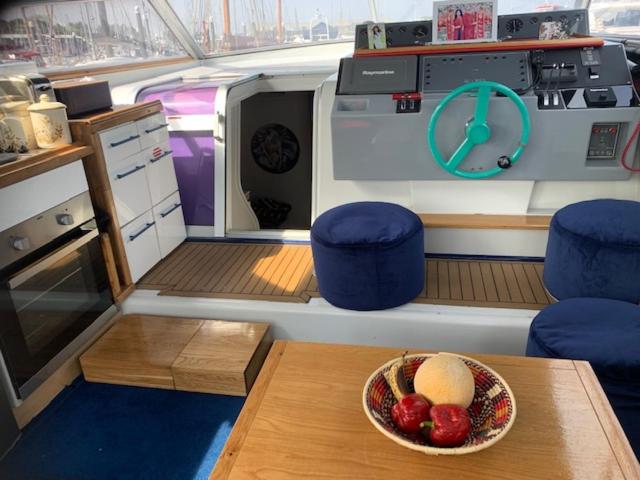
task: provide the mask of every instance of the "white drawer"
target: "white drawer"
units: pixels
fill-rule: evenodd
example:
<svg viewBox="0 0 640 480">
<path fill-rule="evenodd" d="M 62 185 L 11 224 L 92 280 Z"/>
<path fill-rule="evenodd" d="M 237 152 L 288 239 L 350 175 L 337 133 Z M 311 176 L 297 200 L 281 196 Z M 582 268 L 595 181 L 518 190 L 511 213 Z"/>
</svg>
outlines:
<svg viewBox="0 0 640 480">
<path fill-rule="evenodd" d="M 152 205 L 149 193 L 147 174 L 148 165 L 146 163 L 142 154 L 138 154 L 116 163 L 109 173 L 112 193 L 118 217 L 119 226 L 122 226 L 130 222 L 144 212 L 150 209 Z"/>
<path fill-rule="evenodd" d="M 125 227 L 121 229 L 122 237 L 133 281 L 136 282 L 160 260 L 161 258 L 157 237 L 156 226 L 151 211 L 148 211 L 133 221 Z"/>
<path fill-rule="evenodd" d="M 152 147 L 152 145 L 168 141 L 169 135 L 168 137 L 167 123 L 163 113 L 160 112 L 136 121 L 137 132 L 140 136 L 140 141 L 142 148 Z"/>
<path fill-rule="evenodd" d="M 176 191 L 174 194 L 153 208 L 153 216 L 156 222 L 159 246 L 162 258 L 165 257 L 186 239 L 186 231 L 179 193 Z"/>
<path fill-rule="evenodd" d="M 143 151 L 144 157 L 148 165 L 148 170 L 147 174 L 152 205 L 156 205 L 178 189 L 178 187 L 171 150 L 167 141 L 161 144 L 149 148 Z"/>
<path fill-rule="evenodd" d="M 133 122 L 130 122 L 123 125 L 101 132 L 99 136 L 107 166 L 112 162 L 116 162 L 139 152 L 141 148 L 140 141 L 140 137 Z"/>
</svg>

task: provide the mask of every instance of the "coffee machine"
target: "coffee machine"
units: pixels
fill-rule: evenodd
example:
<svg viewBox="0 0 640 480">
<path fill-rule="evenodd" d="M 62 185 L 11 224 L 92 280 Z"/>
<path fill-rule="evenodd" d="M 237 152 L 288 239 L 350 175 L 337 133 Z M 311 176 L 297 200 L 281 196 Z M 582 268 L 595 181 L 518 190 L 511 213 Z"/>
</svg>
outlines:
<svg viewBox="0 0 640 480">
<path fill-rule="evenodd" d="M 46 94 L 51 102 L 56 100 L 53 88 L 49 79 L 44 75 L 33 73 L 0 78 L 0 102 L 11 101 L 28 101 L 31 103 L 36 103 L 42 94 Z"/>
</svg>

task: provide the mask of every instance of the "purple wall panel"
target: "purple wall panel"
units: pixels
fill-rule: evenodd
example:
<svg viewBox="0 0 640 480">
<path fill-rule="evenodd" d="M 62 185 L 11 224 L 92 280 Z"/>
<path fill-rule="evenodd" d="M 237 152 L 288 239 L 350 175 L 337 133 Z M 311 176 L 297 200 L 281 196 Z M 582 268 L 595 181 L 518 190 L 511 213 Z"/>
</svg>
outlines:
<svg viewBox="0 0 640 480">
<path fill-rule="evenodd" d="M 165 115 L 170 116 L 211 115 L 211 124 L 199 125 L 200 131 L 181 131 L 171 130 L 170 141 L 185 221 L 186 225 L 207 226 L 214 226 L 214 142 L 212 129 L 217 83 L 208 81 L 189 83 L 178 81 L 146 88 L 138 94 L 137 101 L 149 101 L 159 99 L 163 104 Z"/>
<path fill-rule="evenodd" d="M 218 83 L 209 81 L 185 83 L 181 81 L 162 84 L 146 88 L 138 94 L 137 101 L 150 101 L 158 99 L 163 103 L 165 115 L 213 115 L 217 88 Z"/>
<path fill-rule="evenodd" d="M 214 217 L 214 141 L 211 131 L 189 131 L 181 132 L 171 131 L 170 136 L 170 143 L 173 154 L 174 163 L 186 225 L 212 226 Z"/>
</svg>

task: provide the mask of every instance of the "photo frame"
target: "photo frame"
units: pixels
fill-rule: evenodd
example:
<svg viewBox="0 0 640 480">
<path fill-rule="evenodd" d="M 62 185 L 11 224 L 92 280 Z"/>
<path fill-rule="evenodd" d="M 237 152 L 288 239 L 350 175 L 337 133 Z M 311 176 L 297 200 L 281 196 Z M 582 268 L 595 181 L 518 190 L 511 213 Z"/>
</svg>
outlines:
<svg viewBox="0 0 640 480">
<path fill-rule="evenodd" d="M 433 4 L 433 33 L 432 40 L 434 44 L 491 42 L 497 40 L 498 12 L 498 0 L 449 0 L 441 1 L 435 0 Z"/>
<path fill-rule="evenodd" d="M 386 36 L 386 29 L 384 23 L 372 23 L 367 26 L 368 42 L 368 49 L 387 49 Z"/>
</svg>

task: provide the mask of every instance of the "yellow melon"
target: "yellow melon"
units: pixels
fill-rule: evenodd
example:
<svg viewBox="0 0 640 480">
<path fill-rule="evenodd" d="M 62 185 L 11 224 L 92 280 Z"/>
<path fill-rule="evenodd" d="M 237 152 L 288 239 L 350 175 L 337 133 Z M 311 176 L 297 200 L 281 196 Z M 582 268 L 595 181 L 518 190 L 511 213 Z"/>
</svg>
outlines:
<svg viewBox="0 0 640 480">
<path fill-rule="evenodd" d="M 473 400 L 475 389 L 474 379 L 470 370 L 460 358 L 451 354 L 441 353 L 426 360 L 418 369 L 414 378 L 414 387 L 416 392 L 424 396 L 433 404 L 455 404 L 465 408 L 469 407 Z"/>
</svg>

